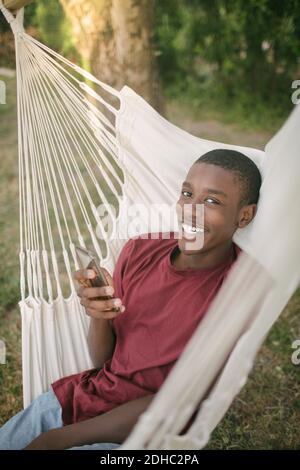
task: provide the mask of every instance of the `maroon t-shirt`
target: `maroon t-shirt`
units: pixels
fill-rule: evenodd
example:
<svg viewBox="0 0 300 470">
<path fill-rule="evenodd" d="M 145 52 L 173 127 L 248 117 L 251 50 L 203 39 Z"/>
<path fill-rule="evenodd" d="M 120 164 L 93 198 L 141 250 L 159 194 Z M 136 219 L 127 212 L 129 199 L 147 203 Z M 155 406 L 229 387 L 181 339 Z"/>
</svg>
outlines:
<svg viewBox="0 0 300 470">
<path fill-rule="evenodd" d="M 156 239 L 149 238 L 133 237 L 126 242 L 117 261 L 113 275 L 115 290 L 115 297 L 120 297 L 126 308 L 125 312 L 110 320 L 116 335 L 116 346 L 112 358 L 106 361 L 101 369 L 92 369 L 60 379 L 51 385 L 62 407 L 62 417 L 64 425 L 86 420 L 106 412 L 126 402 L 157 392 L 194 332 L 220 287 L 231 266 L 241 251 L 237 245 L 233 243 L 233 250 L 227 260 L 213 268 L 177 270 L 171 263 L 171 255 L 178 247 L 178 241 L 172 231 L 169 240 L 164 233 L 156 233 Z"/>
</svg>

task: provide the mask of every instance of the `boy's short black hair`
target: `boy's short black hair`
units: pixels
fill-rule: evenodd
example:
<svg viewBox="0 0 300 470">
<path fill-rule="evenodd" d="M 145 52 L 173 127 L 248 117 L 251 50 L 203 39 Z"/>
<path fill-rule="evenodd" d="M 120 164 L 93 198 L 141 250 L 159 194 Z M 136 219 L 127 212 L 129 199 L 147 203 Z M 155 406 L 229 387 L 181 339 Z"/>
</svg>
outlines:
<svg viewBox="0 0 300 470">
<path fill-rule="evenodd" d="M 224 149 L 215 149 L 204 154 L 195 161 L 195 163 L 206 163 L 216 165 L 235 173 L 241 183 L 242 191 L 242 195 L 240 205 L 257 204 L 259 197 L 259 193 L 262 181 L 260 171 L 254 162 L 248 157 L 242 153 L 234 150 Z"/>
</svg>

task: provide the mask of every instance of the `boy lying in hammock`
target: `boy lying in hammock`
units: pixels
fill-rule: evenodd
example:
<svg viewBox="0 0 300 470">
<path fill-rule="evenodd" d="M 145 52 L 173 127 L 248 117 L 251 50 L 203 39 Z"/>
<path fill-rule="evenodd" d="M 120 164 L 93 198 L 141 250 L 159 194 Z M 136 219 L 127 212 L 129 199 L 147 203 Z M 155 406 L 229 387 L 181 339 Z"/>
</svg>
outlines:
<svg viewBox="0 0 300 470">
<path fill-rule="evenodd" d="M 57 380 L 50 391 L 43 394 L 32 402 L 30 406 L 7 422 L 0 430 L 0 449 L 6 449 L 66 449 L 70 448 L 91 449 L 111 449 L 119 447 L 127 438 L 140 416 L 147 408 L 164 381 L 200 322 L 241 250 L 232 240 L 235 230 L 247 226 L 255 216 L 261 181 L 259 170 L 249 158 L 236 151 L 220 149 L 206 153 L 192 165 L 183 184 L 177 208 L 191 207 L 188 220 L 180 218 L 187 211 L 178 211 L 182 237 L 176 238 L 171 231 L 169 238 L 163 238 L 161 232 L 156 239 L 135 237 L 128 240 L 122 250 L 114 270 L 113 278 L 105 271 L 110 287 L 80 287 L 78 291 L 81 301 L 91 319 L 88 341 L 91 355 L 95 368 Z M 195 228 L 195 204 L 204 204 L 204 226 Z M 79 281 L 95 277 L 94 271 L 79 270 L 74 277 Z M 201 235 L 204 239 L 204 245 L 198 250 L 190 250 L 190 242 Z M 115 295 L 113 300 L 94 300 L 109 294 Z M 120 308 L 119 314 L 114 311 L 115 306 Z"/>
</svg>

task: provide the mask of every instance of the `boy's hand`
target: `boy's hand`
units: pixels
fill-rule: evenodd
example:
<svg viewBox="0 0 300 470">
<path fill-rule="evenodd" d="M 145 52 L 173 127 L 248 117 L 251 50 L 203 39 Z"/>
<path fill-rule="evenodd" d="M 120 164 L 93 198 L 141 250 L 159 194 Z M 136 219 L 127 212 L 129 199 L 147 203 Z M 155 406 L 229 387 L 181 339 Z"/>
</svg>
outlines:
<svg viewBox="0 0 300 470">
<path fill-rule="evenodd" d="M 90 269 L 81 269 L 74 272 L 74 279 L 78 281 L 81 285 L 77 290 L 77 294 L 81 299 L 80 303 L 85 307 L 87 314 L 96 319 L 111 319 L 124 312 L 125 308 L 122 304 L 121 299 L 114 298 L 112 297 L 114 292 L 113 279 L 105 268 L 101 268 L 110 286 L 96 287 L 87 287 L 89 280 L 97 276 L 94 270 Z"/>
</svg>

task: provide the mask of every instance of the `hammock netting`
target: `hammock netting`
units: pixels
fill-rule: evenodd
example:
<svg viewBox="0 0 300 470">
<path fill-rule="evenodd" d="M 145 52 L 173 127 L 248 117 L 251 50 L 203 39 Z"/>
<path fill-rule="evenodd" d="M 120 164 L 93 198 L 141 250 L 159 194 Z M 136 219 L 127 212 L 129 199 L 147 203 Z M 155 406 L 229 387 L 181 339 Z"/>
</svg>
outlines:
<svg viewBox="0 0 300 470">
<path fill-rule="evenodd" d="M 79 267 L 75 245 L 95 250 L 105 268 L 112 274 L 119 253 L 129 237 L 149 232 L 149 216 L 142 211 L 137 214 L 137 223 L 129 225 L 128 215 L 133 206 L 149 207 L 156 217 L 151 219 L 152 232 L 178 230 L 176 217 L 166 217 L 165 207 L 171 214 L 183 180 L 189 168 L 200 155 L 215 148 L 226 148 L 240 151 L 253 159 L 261 173 L 263 182 L 256 217 L 245 229 L 235 231 L 234 240 L 243 250 L 222 287 L 159 391 L 120 449 L 201 449 L 206 445 L 211 434 L 246 381 L 256 354 L 266 335 L 300 283 L 300 246 L 299 239 L 300 219 L 291 208 L 291 202 L 299 201 L 300 107 L 296 107 L 285 124 L 267 145 L 264 151 L 197 138 L 168 122 L 128 86 L 118 92 L 31 37 L 23 29 L 23 10 L 19 10 L 15 18 L 0 1 L 0 8 L 11 25 L 15 36 L 17 77 L 20 234 L 20 282 L 21 298 L 19 304 L 22 320 L 22 351 L 24 406 L 45 390 L 57 379 L 92 367 L 87 345 L 89 319 L 79 301 L 72 275 Z M 178 434 L 196 410 L 196 419 L 184 435 Z"/>
</svg>

